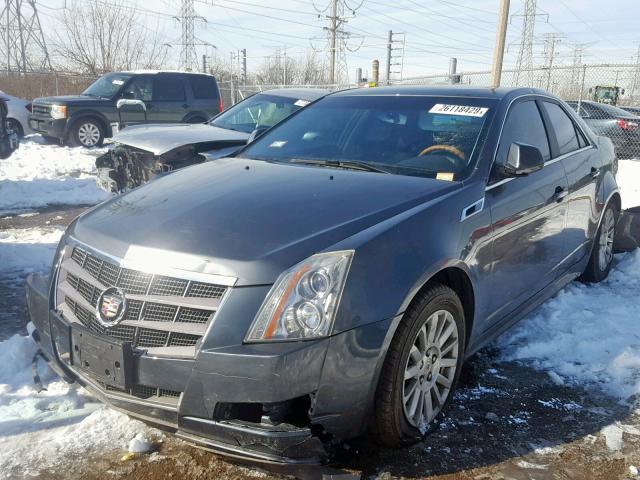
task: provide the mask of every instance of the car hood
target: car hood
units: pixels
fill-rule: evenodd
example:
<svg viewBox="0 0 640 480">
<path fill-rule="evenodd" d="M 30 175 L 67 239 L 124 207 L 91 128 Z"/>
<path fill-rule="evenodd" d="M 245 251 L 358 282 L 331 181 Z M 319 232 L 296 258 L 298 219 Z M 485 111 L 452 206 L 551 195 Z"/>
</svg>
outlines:
<svg viewBox="0 0 640 480">
<path fill-rule="evenodd" d="M 275 163 L 244 159 L 224 158 L 177 171 L 105 203 L 78 219 L 71 233 L 74 238 L 94 248 L 129 262 L 148 262 L 156 268 L 176 268 L 191 271 L 236 277 L 238 285 L 261 285 L 273 283 L 281 272 L 302 260 L 388 218 L 461 187 L 460 183 L 424 178 Z"/>
<path fill-rule="evenodd" d="M 124 129 L 113 138 L 114 142 L 130 146 L 151 152 L 155 155 L 161 155 L 171 150 L 186 145 L 207 142 L 215 142 L 245 144 L 250 134 L 242 132 L 220 128 L 207 124 L 183 124 L 151 124 L 130 126 Z"/>
<path fill-rule="evenodd" d="M 102 103 L 108 100 L 105 99 L 83 95 L 66 95 L 64 96 L 41 97 L 33 99 L 33 103 L 48 105 L 55 104 L 59 104 L 63 105 L 71 103 Z"/>
</svg>

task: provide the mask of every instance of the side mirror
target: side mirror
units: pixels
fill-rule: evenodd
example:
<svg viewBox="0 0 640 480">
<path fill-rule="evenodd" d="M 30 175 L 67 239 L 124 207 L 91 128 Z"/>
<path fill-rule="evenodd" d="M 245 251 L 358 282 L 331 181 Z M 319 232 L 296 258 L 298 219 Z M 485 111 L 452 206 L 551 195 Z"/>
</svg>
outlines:
<svg viewBox="0 0 640 480">
<path fill-rule="evenodd" d="M 251 143 L 257 138 L 267 131 L 269 127 L 263 126 L 262 127 L 258 127 L 252 131 L 250 135 L 247 140 L 247 144 Z"/>
<path fill-rule="evenodd" d="M 508 177 L 515 177 L 528 175 L 543 168 L 544 164 L 544 160 L 541 151 L 536 147 L 515 142 L 510 145 L 506 163 L 503 168 L 504 174 Z"/>
</svg>

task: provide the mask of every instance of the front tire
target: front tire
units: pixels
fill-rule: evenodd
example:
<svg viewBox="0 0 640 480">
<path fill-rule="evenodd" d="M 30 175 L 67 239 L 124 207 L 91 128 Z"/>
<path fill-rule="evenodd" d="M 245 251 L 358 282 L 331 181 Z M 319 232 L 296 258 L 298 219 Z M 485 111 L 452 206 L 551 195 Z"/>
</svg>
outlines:
<svg viewBox="0 0 640 480">
<path fill-rule="evenodd" d="M 611 269 L 613 261 L 613 246 L 615 238 L 615 231 L 619 214 L 618 210 L 614 204 L 610 202 L 605 209 L 598 231 L 594 240 L 594 244 L 590 258 L 587 266 L 580 278 L 581 281 L 589 283 L 596 283 L 605 279 L 608 275 Z"/>
<path fill-rule="evenodd" d="M 104 131 L 102 125 L 97 121 L 91 118 L 81 119 L 74 123 L 70 133 L 70 138 L 72 146 L 80 146 L 88 148 L 102 146 L 104 139 Z"/>
<path fill-rule="evenodd" d="M 7 128 L 15 132 L 19 139 L 22 139 L 24 136 L 24 130 L 22 126 L 18 120 L 12 118 L 8 118 L 6 121 Z"/>
<path fill-rule="evenodd" d="M 450 401 L 459 378 L 464 356 L 465 342 L 465 321 L 463 308 L 459 298 L 453 290 L 446 286 L 434 283 L 417 297 L 407 310 L 390 345 L 381 374 L 376 394 L 373 428 L 377 442 L 388 447 L 399 447 L 418 440 L 432 428 L 434 422 Z"/>
</svg>

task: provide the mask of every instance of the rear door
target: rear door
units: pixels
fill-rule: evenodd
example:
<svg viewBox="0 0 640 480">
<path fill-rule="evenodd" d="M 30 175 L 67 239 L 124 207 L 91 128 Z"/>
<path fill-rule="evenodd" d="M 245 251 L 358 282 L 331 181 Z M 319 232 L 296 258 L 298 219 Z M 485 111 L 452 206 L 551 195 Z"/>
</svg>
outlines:
<svg viewBox="0 0 640 480">
<path fill-rule="evenodd" d="M 181 122 L 188 112 L 189 104 L 188 105 L 185 89 L 184 75 L 169 73 L 161 73 L 154 76 L 152 108 L 149 111 L 149 120 L 155 122 L 160 123 Z"/>
<path fill-rule="evenodd" d="M 565 244 L 564 231 L 567 207 L 563 200 L 569 188 L 562 163 L 551 158 L 551 151 L 548 137 L 539 107 L 534 97 L 525 97 L 512 105 L 507 115 L 493 167 L 492 176 L 486 190 L 485 200 L 490 208 L 493 234 L 492 255 L 492 294 L 489 300 L 489 315 L 483 330 L 508 315 L 536 293 L 552 282 L 559 275 L 558 266 L 565 255 Z M 506 179 L 501 173 L 501 168 L 506 162 L 509 147 L 514 142 L 535 146 L 541 151 L 546 163 L 542 169 L 527 176 Z"/>
<path fill-rule="evenodd" d="M 566 256 L 563 260 L 565 268 L 582 258 L 588 251 L 590 239 L 594 237 L 599 216 L 595 203 L 597 190 L 596 189 L 601 166 L 597 152 L 578 126 L 560 103 L 553 100 L 544 100 L 542 103 L 546 121 L 549 127 L 552 155 L 552 159 L 561 159 L 567 175 L 569 193 L 565 200 L 567 205 L 568 212 L 565 236 L 567 242 Z"/>
</svg>

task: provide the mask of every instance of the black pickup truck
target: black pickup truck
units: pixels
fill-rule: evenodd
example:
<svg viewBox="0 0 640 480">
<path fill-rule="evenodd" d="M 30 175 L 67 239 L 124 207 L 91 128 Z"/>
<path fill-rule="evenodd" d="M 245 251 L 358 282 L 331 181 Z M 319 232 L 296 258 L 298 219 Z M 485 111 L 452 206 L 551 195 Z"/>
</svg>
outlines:
<svg viewBox="0 0 640 480">
<path fill-rule="evenodd" d="M 80 95 L 37 98 L 33 101 L 32 112 L 29 117 L 30 127 L 47 138 L 74 146 L 92 147 L 101 145 L 104 139 L 114 135 L 122 123 L 128 125 L 147 122 L 158 123 L 202 123 L 222 110 L 222 103 L 215 77 L 205 74 L 184 72 L 137 71 L 131 72 L 108 73 L 99 78 Z"/>
</svg>

